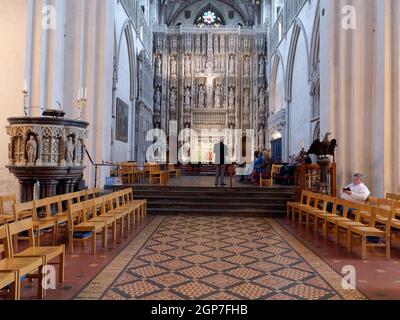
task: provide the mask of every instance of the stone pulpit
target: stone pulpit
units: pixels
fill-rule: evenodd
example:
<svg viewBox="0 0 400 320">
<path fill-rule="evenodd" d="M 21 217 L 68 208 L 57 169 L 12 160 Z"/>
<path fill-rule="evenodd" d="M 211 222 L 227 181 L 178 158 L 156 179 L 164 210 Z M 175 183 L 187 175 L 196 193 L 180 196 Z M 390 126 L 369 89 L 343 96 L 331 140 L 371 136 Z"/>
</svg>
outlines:
<svg viewBox="0 0 400 320">
<path fill-rule="evenodd" d="M 76 184 L 82 179 L 84 167 L 85 143 L 87 132 L 88 122 L 78 121 L 55 117 L 21 117 L 21 118 L 8 118 L 7 134 L 10 136 L 10 142 L 8 147 L 9 163 L 7 167 L 17 178 L 21 186 L 21 201 L 25 202 L 33 200 L 35 183 L 39 183 L 39 197 L 44 198 L 66 193 L 73 192 Z"/>
</svg>

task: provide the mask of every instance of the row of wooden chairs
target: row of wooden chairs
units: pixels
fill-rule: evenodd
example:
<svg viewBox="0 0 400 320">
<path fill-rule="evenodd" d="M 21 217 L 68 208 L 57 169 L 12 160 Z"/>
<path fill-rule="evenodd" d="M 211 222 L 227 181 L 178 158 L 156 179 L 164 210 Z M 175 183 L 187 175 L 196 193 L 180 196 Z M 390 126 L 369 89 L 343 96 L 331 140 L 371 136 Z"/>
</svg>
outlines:
<svg viewBox="0 0 400 320">
<path fill-rule="evenodd" d="M 43 299 L 45 295 L 44 278 L 46 269 L 43 268 L 50 264 L 59 264 L 59 274 L 58 279 L 59 283 L 64 283 L 65 251 L 64 245 L 41 247 L 35 245 L 34 236 L 34 226 L 32 217 L 0 226 L 0 241 L 2 241 L 5 249 L 0 260 L 0 289 L 9 286 L 9 290 L 3 291 L 0 295 L 4 295 L 13 300 L 19 300 L 21 295 L 21 283 L 24 278 L 37 279 L 38 285 L 38 298 Z M 18 236 L 21 232 L 27 232 L 29 236 L 29 247 L 21 251 L 15 248 L 13 239 Z M 52 261 L 57 258 L 57 262 Z"/>
<path fill-rule="evenodd" d="M 123 163 L 118 163 L 117 172 L 117 176 L 121 179 L 124 184 L 128 184 L 130 185 L 135 183 L 144 181 L 145 179 L 145 171 L 139 169 L 139 168 L 136 162 L 125 162 Z"/>
<path fill-rule="evenodd" d="M 287 217 L 292 219 L 292 223 L 298 221 L 301 226 L 305 220 L 306 229 L 310 229 L 310 225 L 313 224 L 314 230 L 317 234 L 322 225 L 324 237 L 328 238 L 331 233 L 335 236 L 336 243 L 339 244 L 341 235 L 347 235 L 347 247 L 350 253 L 353 251 L 354 236 L 360 238 L 362 246 L 362 258 L 367 260 L 367 251 L 368 247 L 384 247 L 386 250 L 386 258 L 390 260 L 391 252 L 391 238 L 392 232 L 400 231 L 400 210 L 400 203 L 393 200 L 370 198 L 368 203 L 364 204 L 360 204 L 329 196 L 315 193 L 308 191 L 303 191 L 300 202 L 289 202 L 287 205 Z"/>
<path fill-rule="evenodd" d="M 92 251 L 94 256 L 96 253 L 96 247 L 97 235 L 101 233 L 103 242 L 103 248 L 107 248 L 108 242 L 108 233 L 111 229 L 113 245 L 116 246 L 117 236 L 117 227 L 119 224 L 120 236 L 120 240 L 124 237 L 125 228 L 129 234 L 132 226 L 146 217 L 147 213 L 147 200 L 134 200 L 132 188 L 124 190 L 90 200 L 70 205 L 68 210 L 69 232 L 68 238 L 69 248 L 69 252 L 72 254 L 74 250 L 74 241 L 84 242 L 88 240 L 92 240 Z"/>
<path fill-rule="evenodd" d="M 16 196 L 6 196 L 2 197 L 2 205 L 6 204 L 5 203 L 4 199 L 9 200 L 13 208 L 12 214 L 9 212 L 2 216 L 0 224 L 8 223 L 21 220 L 28 218 L 32 218 L 35 233 L 36 245 L 40 246 L 41 237 L 46 233 L 51 233 L 53 238 L 52 244 L 56 245 L 59 240 L 60 228 L 68 225 L 67 209 L 69 204 L 93 199 L 101 194 L 99 189 L 95 188 L 93 189 L 85 190 L 68 194 L 46 198 L 25 203 L 16 203 Z M 15 245 L 17 248 L 18 244 L 18 240 L 17 238 Z"/>
</svg>

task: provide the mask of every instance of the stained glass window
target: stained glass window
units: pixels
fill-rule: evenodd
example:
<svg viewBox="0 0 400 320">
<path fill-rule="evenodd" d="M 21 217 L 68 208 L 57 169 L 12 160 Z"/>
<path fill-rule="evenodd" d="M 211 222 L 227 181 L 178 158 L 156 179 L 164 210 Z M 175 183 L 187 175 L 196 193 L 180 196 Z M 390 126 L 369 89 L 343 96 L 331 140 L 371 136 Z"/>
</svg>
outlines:
<svg viewBox="0 0 400 320">
<path fill-rule="evenodd" d="M 217 27 L 225 24 L 223 18 L 217 13 L 210 9 L 205 10 L 201 15 L 196 18 L 195 23 L 198 26 L 215 26 Z"/>
<path fill-rule="evenodd" d="M 217 18 L 215 13 L 211 11 L 208 11 L 203 14 L 203 19 L 204 23 L 209 24 L 214 24 L 216 20 L 216 18 Z"/>
</svg>

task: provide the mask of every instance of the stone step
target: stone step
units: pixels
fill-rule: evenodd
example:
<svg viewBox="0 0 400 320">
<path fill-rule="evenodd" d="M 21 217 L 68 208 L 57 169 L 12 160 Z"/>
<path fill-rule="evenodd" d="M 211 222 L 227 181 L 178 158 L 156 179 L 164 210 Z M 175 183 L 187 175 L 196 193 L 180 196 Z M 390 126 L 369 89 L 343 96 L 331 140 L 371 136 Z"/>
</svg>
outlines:
<svg viewBox="0 0 400 320">
<path fill-rule="evenodd" d="M 266 203 L 244 202 L 237 203 L 215 202 L 211 203 L 203 202 L 199 202 L 171 201 L 149 201 L 149 207 L 157 208 L 163 207 L 186 208 L 208 208 L 212 207 L 229 208 L 264 208 L 277 209 L 281 209 L 286 207 L 286 203 Z"/>
<path fill-rule="evenodd" d="M 148 214 L 153 215 L 214 215 L 218 216 L 223 215 L 235 216 L 233 215 L 244 216 L 262 216 L 269 217 L 274 216 L 274 217 L 286 215 L 286 210 L 274 210 L 252 209 L 235 209 L 225 210 L 217 208 L 217 209 L 212 208 L 204 210 L 182 209 L 178 210 L 174 208 L 148 208 Z"/>
<path fill-rule="evenodd" d="M 295 199 L 292 197 L 267 197 L 257 196 L 253 197 L 231 196 L 220 196 L 216 195 L 212 196 L 201 196 L 191 197 L 179 195 L 167 195 L 163 194 L 155 195 L 136 193 L 134 198 L 143 199 L 147 199 L 151 201 L 179 202 L 189 203 L 202 201 L 202 203 L 206 202 L 213 202 L 236 203 L 246 202 L 249 203 L 282 203 L 286 204 L 288 200 L 289 202 Z"/>
</svg>

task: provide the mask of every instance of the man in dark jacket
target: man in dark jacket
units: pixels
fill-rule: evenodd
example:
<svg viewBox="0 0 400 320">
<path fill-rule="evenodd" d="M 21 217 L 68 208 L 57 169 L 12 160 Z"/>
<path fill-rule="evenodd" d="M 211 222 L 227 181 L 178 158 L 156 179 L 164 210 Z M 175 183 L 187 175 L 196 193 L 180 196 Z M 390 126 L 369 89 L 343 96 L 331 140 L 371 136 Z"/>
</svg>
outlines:
<svg viewBox="0 0 400 320">
<path fill-rule="evenodd" d="M 228 148 L 224 143 L 224 138 L 221 138 L 219 143 L 215 144 L 214 147 L 215 162 L 216 168 L 216 175 L 215 186 L 225 186 L 224 180 L 227 161 L 228 152 Z"/>
</svg>

